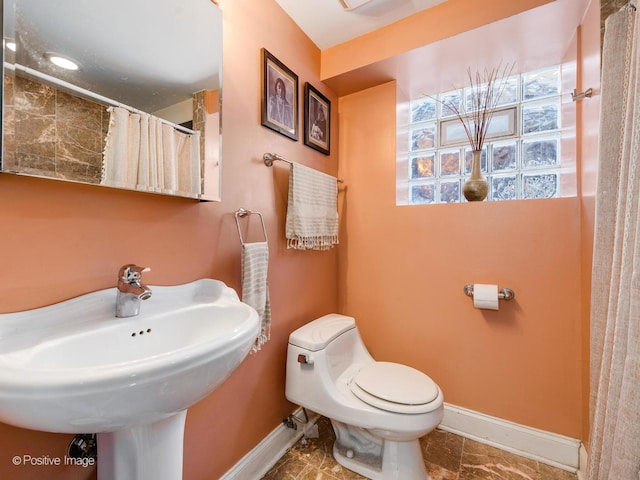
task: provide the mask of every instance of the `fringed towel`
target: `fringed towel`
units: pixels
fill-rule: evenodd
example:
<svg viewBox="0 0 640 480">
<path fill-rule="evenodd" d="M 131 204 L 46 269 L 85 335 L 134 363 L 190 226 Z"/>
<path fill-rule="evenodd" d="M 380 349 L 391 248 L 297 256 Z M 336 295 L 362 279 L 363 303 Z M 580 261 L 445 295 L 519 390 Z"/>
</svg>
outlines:
<svg viewBox="0 0 640 480">
<path fill-rule="evenodd" d="M 301 249 L 328 250 L 338 243 L 337 181 L 335 177 L 299 164 L 292 163 L 290 172 L 288 206 L 286 220 L 286 235 L 288 248 Z"/>
<path fill-rule="evenodd" d="M 267 277 L 269 252 L 268 251 L 268 242 L 242 243 L 242 263 L 241 267 L 242 285 L 242 301 L 252 307 L 257 311 L 261 324 L 261 331 L 252 349 L 252 353 L 257 352 L 261 347 L 265 343 L 270 339 L 270 331 L 271 315 L 268 286 Z"/>
</svg>

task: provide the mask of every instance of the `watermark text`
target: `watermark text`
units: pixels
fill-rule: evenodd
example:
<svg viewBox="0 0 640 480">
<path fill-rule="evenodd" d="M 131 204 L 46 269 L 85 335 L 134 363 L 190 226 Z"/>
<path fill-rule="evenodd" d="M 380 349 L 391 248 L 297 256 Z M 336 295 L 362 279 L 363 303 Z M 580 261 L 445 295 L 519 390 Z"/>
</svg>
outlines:
<svg viewBox="0 0 640 480">
<path fill-rule="evenodd" d="M 15 455 L 12 459 L 13 465 L 18 466 L 77 466 L 88 467 L 96 465 L 96 458 L 79 458 L 66 456 L 61 457 L 46 455 L 34 456 L 27 454 L 22 455 Z"/>
</svg>

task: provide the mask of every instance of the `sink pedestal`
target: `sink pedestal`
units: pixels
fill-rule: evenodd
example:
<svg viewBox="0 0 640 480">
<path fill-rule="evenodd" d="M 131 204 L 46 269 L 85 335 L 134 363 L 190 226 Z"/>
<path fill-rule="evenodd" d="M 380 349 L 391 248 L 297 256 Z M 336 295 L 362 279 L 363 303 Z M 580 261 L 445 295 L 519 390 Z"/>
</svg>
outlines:
<svg viewBox="0 0 640 480">
<path fill-rule="evenodd" d="M 183 465 L 183 447 L 184 429 L 187 411 L 185 410 L 172 416 L 154 423 L 106 433 L 97 433 L 98 458 L 97 467 L 98 480 L 181 480 Z"/>
</svg>

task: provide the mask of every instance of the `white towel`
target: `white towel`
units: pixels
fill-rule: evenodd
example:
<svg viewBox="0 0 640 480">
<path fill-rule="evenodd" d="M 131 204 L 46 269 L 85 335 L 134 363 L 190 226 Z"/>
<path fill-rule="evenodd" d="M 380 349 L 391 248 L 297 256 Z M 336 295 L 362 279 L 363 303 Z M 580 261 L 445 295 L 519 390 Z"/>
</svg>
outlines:
<svg viewBox="0 0 640 480">
<path fill-rule="evenodd" d="M 261 324 L 261 332 L 252 349 L 252 353 L 257 352 L 270 338 L 271 313 L 267 277 L 269 252 L 267 242 L 256 242 L 242 244 L 242 271 L 241 275 L 242 279 L 242 301 L 252 307 L 257 311 Z"/>
<path fill-rule="evenodd" d="M 287 248 L 302 249 L 328 250 L 338 243 L 337 183 L 337 178 L 299 164 L 292 163 L 289 184 L 289 193 L 286 223 Z"/>
</svg>

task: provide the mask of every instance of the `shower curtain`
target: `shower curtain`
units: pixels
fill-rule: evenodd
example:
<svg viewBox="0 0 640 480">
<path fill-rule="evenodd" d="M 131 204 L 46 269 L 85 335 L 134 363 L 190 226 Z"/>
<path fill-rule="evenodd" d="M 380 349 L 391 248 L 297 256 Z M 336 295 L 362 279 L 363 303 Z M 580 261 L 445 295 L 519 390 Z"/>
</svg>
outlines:
<svg viewBox="0 0 640 480">
<path fill-rule="evenodd" d="M 640 84 L 639 69 L 640 61 L 639 28 L 634 5 L 628 5 L 606 20 L 603 51 L 598 185 L 597 189 L 591 309 L 591 430 L 589 448 L 589 480 L 638 480 L 640 475 L 640 213 L 638 208 L 640 200 Z"/>
<path fill-rule="evenodd" d="M 133 113 L 122 107 L 110 107 L 110 119 L 103 159 L 102 184 L 117 187 L 185 196 L 196 197 L 200 194 L 201 176 L 199 138 L 193 135 L 180 132 L 153 115 Z"/>
</svg>

